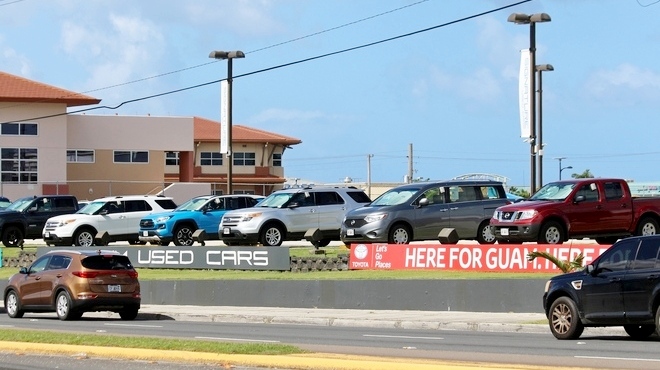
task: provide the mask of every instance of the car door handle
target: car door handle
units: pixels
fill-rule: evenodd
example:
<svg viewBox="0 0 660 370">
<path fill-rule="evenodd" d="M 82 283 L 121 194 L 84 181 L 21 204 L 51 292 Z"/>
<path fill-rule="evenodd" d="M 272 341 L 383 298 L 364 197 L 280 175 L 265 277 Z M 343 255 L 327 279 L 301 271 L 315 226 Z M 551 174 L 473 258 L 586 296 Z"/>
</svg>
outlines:
<svg viewBox="0 0 660 370">
<path fill-rule="evenodd" d="M 617 277 L 612 277 L 614 278 L 610 278 L 610 282 L 617 282 L 621 281 L 621 278 Z"/>
<path fill-rule="evenodd" d="M 450 210 L 446 208 L 445 208 L 444 209 L 440 209 L 439 212 L 446 212 Z"/>
<path fill-rule="evenodd" d="M 41 278 L 41 276 L 37 276 L 36 275 L 35 280 L 40 280 Z"/>
<path fill-rule="evenodd" d="M 456 210 L 459 208 L 457 207 L 451 207 L 450 210 Z"/>
</svg>

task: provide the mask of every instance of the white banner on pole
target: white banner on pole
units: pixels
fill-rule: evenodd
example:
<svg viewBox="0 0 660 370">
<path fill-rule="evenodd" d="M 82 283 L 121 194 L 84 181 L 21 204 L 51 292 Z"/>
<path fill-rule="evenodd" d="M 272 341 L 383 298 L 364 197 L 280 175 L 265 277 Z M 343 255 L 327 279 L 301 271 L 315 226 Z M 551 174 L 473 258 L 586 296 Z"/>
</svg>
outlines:
<svg viewBox="0 0 660 370">
<path fill-rule="evenodd" d="M 221 117 L 220 148 L 220 152 L 224 154 L 229 154 L 229 144 L 228 139 L 229 135 L 228 126 L 229 98 L 229 83 L 225 80 L 221 82 Z"/>
<path fill-rule="evenodd" d="M 531 79 L 533 71 L 531 65 L 530 50 L 528 49 L 521 50 L 521 55 L 519 77 L 519 108 L 521 132 L 521 137 L 527 140 L 529 140 L 531 136 L 531 127 L 532 113 L 530 104 L 533 92 L 533 86 L 531 86 Z"/>
</svg>

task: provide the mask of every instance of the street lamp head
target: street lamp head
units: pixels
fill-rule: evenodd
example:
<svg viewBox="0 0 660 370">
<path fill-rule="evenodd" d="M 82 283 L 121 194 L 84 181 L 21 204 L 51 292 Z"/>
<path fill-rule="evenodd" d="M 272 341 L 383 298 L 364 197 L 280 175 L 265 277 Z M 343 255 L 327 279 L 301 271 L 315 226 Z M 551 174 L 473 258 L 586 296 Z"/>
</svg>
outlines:
<svg viewBox="0 0 660 370">
<path fill-rule="evenodd" d="M 218 59 L 222 60 L 226 59 L 243 58 L 245 57 L 245 54 L 241 51 L 212 51 L 209 55 L 210 58 Z"/>
<path fill-rule="evenodd" d="M 565 167 L 565 169 L 573 169 L 573 167 L 571 166 L 567 166 L 569 167 Z"/>
<path fill-rule="evenodd" d="M 554 67 L 550 64 L 543 64 L 541 65 L 537 65 L 536 67 L 536 71 L 554 71 Z"/>
<path fill-rule="evenodd" d="M 513 13 L 508 17 L 507 21 L 517 24 L 526 24 L 535 23 L 548 22 L 552 20 L 549 15 L 545 13 L 538 13 L 530 15 L 521 13 Z"/>
</svg>

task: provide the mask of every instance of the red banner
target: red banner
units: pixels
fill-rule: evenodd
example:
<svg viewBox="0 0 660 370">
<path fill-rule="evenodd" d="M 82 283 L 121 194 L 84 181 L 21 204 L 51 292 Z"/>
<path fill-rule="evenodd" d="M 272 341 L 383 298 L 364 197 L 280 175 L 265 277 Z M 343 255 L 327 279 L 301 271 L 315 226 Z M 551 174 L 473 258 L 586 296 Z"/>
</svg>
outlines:
<svg viewBox="0 0 660 370">
<path fill-rule="evenodd" d="M 501 245 L 497 244 L 491 245 L 465 244 L 446 245 L 440 244 L 375 244 L 352 244 L 349 260 L 349 269 L 357 270 L 362 269 L 397 270 L 406 269 L 447 270 L 505 272 L 561 272 L 551 261 L 544 258 L 536 258 L 533 262 L 527 259 L 528 253 L 536 250 L 545 251 L 561 260 L 574 260 L 581 252 L 584 256 L 583 266 L 589 264 L 611 246 L 607 245 L 586 244 L 570 245 L 520 244 Z"/>
</svg>

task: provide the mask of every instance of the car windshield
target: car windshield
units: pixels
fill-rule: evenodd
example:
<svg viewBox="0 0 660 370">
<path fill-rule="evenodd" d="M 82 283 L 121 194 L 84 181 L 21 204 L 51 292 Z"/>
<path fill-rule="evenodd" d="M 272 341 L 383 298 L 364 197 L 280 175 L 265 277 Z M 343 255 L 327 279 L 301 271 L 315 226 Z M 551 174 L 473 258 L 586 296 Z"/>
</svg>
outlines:
<svg viewBox="0 0 660 370">
<path fill-rule="evenodd" d="M 401 190 L 393 189 L 388 191 L 384 193 L 371 203 L 372 206 L 388 206 L 400 204 L 407 202 L 421 189 L 417 188 L 407 188 Z"/>
<path fill-rule="evenodd" d="M 256 207 L 280 208 L 292 198 L 292 197 L 298 193 L 275 193 L 268 196 L 255 206 Z"/>
<path fill-rule="evenodd" d="M 88 204 L 84 207 L 76 212 L 76 213 L 81 214 L 93 215 L 94 214 L 106 204 L 106 202 L 104 201 L 93 201 Z"/>
<path fill-rule="evenodd" d="M 575 183 L 567 183 L 557 182 L 555 183 L 550 183 L 545 185 L 530 198 L 530 200 L 552 200 L 561 201 L 565 200 L 575 187 Z"/>
<path fill-rule="evenodd" d="M 26 198 L 22 198 L 15 201 L 5 208 L 8 210 L 13 210 L 21 212 L 28 208 L 29 206 L 32 202 L 34 198 L 32 197 L 28 197 Z"/>
<path fill-rule="evenodd" d="M 200 210 L 206 205 L 210 198 L 206 197 L 201 197 L 199 198 L 194 198 L 189 200 L 177 207 L 174 211 L 195 211 Z"/>
</svg>

